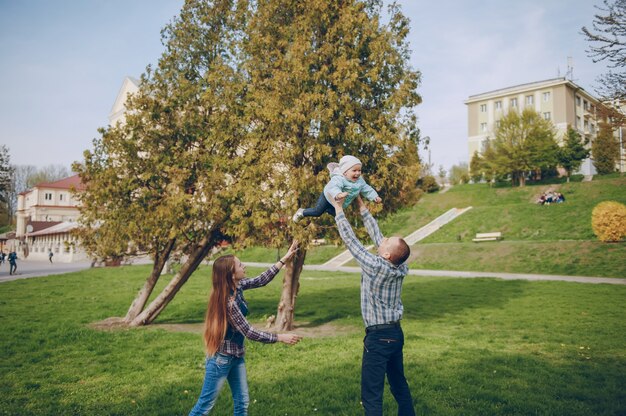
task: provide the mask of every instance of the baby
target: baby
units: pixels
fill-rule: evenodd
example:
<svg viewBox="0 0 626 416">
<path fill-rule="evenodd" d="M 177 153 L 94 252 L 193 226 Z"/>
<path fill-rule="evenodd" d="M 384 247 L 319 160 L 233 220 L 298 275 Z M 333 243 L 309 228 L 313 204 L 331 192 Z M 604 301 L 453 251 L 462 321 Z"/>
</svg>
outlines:
<svg viewBox="0 0 626 416">
<path fill-rule="evenodd" d="M 331 173 L 331 178 L 325 187 L 317 202 L 316 206 L 312 208 L 299 208 L 292 218 L 294 222 L 298 222 L 302 217 L 319 217 L 325 212 L 335 217 L 335 210 L 332 204 L 329 202 L 331 197 L 337 200 L 346 197 L 342 207 L 347 207 L 358 195 L 362 195 L 369 200 L 381 203 L 382 201 L 377 193 L 361 176 L 361 171 L 362 165 L 359 159 L 350 155 L 346 155 L 341 158 L 338 164 L 333 162 L 328 164 L 328 168 Z"/>
</svg>

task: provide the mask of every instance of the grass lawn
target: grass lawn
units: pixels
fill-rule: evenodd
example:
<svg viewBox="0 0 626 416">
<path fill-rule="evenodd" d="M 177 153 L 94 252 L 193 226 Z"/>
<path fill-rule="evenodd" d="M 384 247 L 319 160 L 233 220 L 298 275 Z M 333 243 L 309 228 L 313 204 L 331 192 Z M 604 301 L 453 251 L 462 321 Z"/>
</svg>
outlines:
<svg viewBox="0 0 626 416">
<path fill-rule="evenodd" d="M 404 283 L 405 368 L 419 415 L 626 415 L 626 286 L 474 279 L 422 278 L 409 275 Z M 146 265 L 107 269 L 95 269 L 65 275 L 19 280 L 0 284 L 0 415 L 186 415 L 196 400 L 203 379 L 203 353 L 200 333 L 167 331 L 160 327 L 108 331 L 94 330 L 91 324 L 112 316 L 122 316 L 148 273 Z M 294 347 L 247 342 L 247 363 L 251 396 L 250 415 L 362 415 L 359 403 L 360 363 L 363 333 L 359 307 L 359 275 L 353 274 L 304 271 L 296 314 L 305 334 L 321 327 L 337 328 L 325 337 L 308 337 Z M 159 318 L 157 324 L 197 324 L 202 321 L 209 289 L 210 269 L 203 264 Z M 261 328 L 266 317 L 275 313 L 282 281 L 281 274 L 268 287 L 247 293 L 253 323 Z M 232 415 L 228 387 L 224 388 L 213 414 Z M 397 414 L 391 394 L 385 391 L 385 415 Z M 262 271 L 248 268 L 249 277 Z"/>
<path fill-rule="evenodd" d="M 460 185 L 443 194 L 429 194 L 413 207 L 404 209 L 379 222 L 384 235 L 407 235 L 452 208 L 472 206 L 474 208 L 448 224 L 435 233 L 413 246 L 410 264 L 412 268 L 448 270 L 503 272 L 613 277 L 626 277 L 626 242 L 607 244 L 598 242 L 591 229 L 591 212 L 600 201 L 611 200 L 626 203 L 626 175 L 595 176 L 593 182 L 552 183 L 527 186 L 523 188 L 501 187 L 490 188 L 487 184 Z M 344 245 L 337 246 L 314 246 L 307 254 L 306 264 L 321 264 L 343 251 Z M 273 262 L 276 258 L 276 251 L 269 248 L 255 247 L 237 253 L 244 261 Z M 565 194 L 566 203 L 541 206 L 534 203 L 539 195 L 547 189 L 555 189 Z M 472 240 L 476 233 L 498 231 L 504 235 L 504 241 L 475 244 Z"/>
</svg>

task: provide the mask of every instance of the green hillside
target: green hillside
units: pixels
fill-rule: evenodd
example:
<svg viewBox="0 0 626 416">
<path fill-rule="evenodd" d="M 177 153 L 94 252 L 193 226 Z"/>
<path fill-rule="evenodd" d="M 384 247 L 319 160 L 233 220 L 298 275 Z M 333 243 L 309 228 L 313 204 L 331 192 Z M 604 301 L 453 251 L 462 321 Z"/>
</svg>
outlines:
<svg viewBox="0 0 626 416">
<path fill-rule="evenodd" d="M 553 274 L 591 276 L 626 277 L 626 243 L 605 244 L 597 241 L 591 227 L 591 211 L 600 201 L 615 200 L 626 204 L 626 177 L 618 175 L 595 176 L 593 181 L 531 185 L 524 187 L 490 187 L 486 184 L 457 185 L 445 193 L 425 195 L 414 207 L 404 209 L 379 223 L 384 234 L 406 236 L 452 208 L 474 207 L 467 212 L 417 244 L 412 249 L 411 268 L 423 269 Z M 307 264 L 322 264 L 345 249 L 342 245 L 313 247 L 307 255 Z M 276 259 L 276 250 L 257 247 L 237 253 L 244 261 L 270 262 Z M 542 206 L 535 203 L 539 195 L 548 189 L 564 193 L 566 203 Z M 504 235 L 501 242 L 472 243 L 475 233 L 499 231 Z"/>
<path fill-rule="evenodd" d="M 432 217 L 452 207 L 473 206 L 471 210 L 414 246 L 411 264 L 412 268 L 482 271 L 626 277 L 626 246 L 625 242 L 609 244 L 597 242 L 591 227 L 591 212 L 600 201 L 615 200 L 626 204 L 626 177 L 614 175 L 603 177 L 596 176 L 592 182 L 586 182 L 527 186 L 523 188 L 490 188 L 484 184 L 454 186 L 448 193 L 437 195 L 427 195 L 414 209 L 422 209 L 424 213 L 431 213 Z M 538 196 L 549 188 L 565 194 L 566 202 L 561 204 L 539 205 L 535 203 Z M 475 234 L 496 231 L 503 233 L 503 240 L 498 242 L 472 243 Z"/>
</svg>

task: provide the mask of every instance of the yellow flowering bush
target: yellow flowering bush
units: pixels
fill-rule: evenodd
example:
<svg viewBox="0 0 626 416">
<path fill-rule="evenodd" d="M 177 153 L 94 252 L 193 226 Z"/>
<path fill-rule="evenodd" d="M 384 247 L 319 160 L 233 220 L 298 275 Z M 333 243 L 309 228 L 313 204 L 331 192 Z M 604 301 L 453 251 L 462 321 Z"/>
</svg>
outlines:
<svg viewBox="0 0 626 416">
<path fill-rule="evenodd" d="M 626 235 L 626 206 L 616 201 L 605 201 L 598 204 L 592 211 L 592 229 L 600 241 L 607 242 L 612 242 L 621 241 Z"/>
</svg>

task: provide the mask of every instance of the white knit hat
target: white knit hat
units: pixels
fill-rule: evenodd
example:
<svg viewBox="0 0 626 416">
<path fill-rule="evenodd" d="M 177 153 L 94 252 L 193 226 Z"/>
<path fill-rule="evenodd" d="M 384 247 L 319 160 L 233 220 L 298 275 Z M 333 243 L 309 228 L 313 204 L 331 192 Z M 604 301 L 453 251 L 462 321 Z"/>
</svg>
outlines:
<svg viewBox="0 0 626 416">
<path fill-rule="evenodd" d="M 341 174 L 342 174 L 349 169 L 354 166 L 358 164 L 362 164 L 360 160 L 359 159 L 355 157 L 350 155 L 346 155 L 341 158 L 339 162 L 339 167 L 338 167 Z"/>
</svg>

